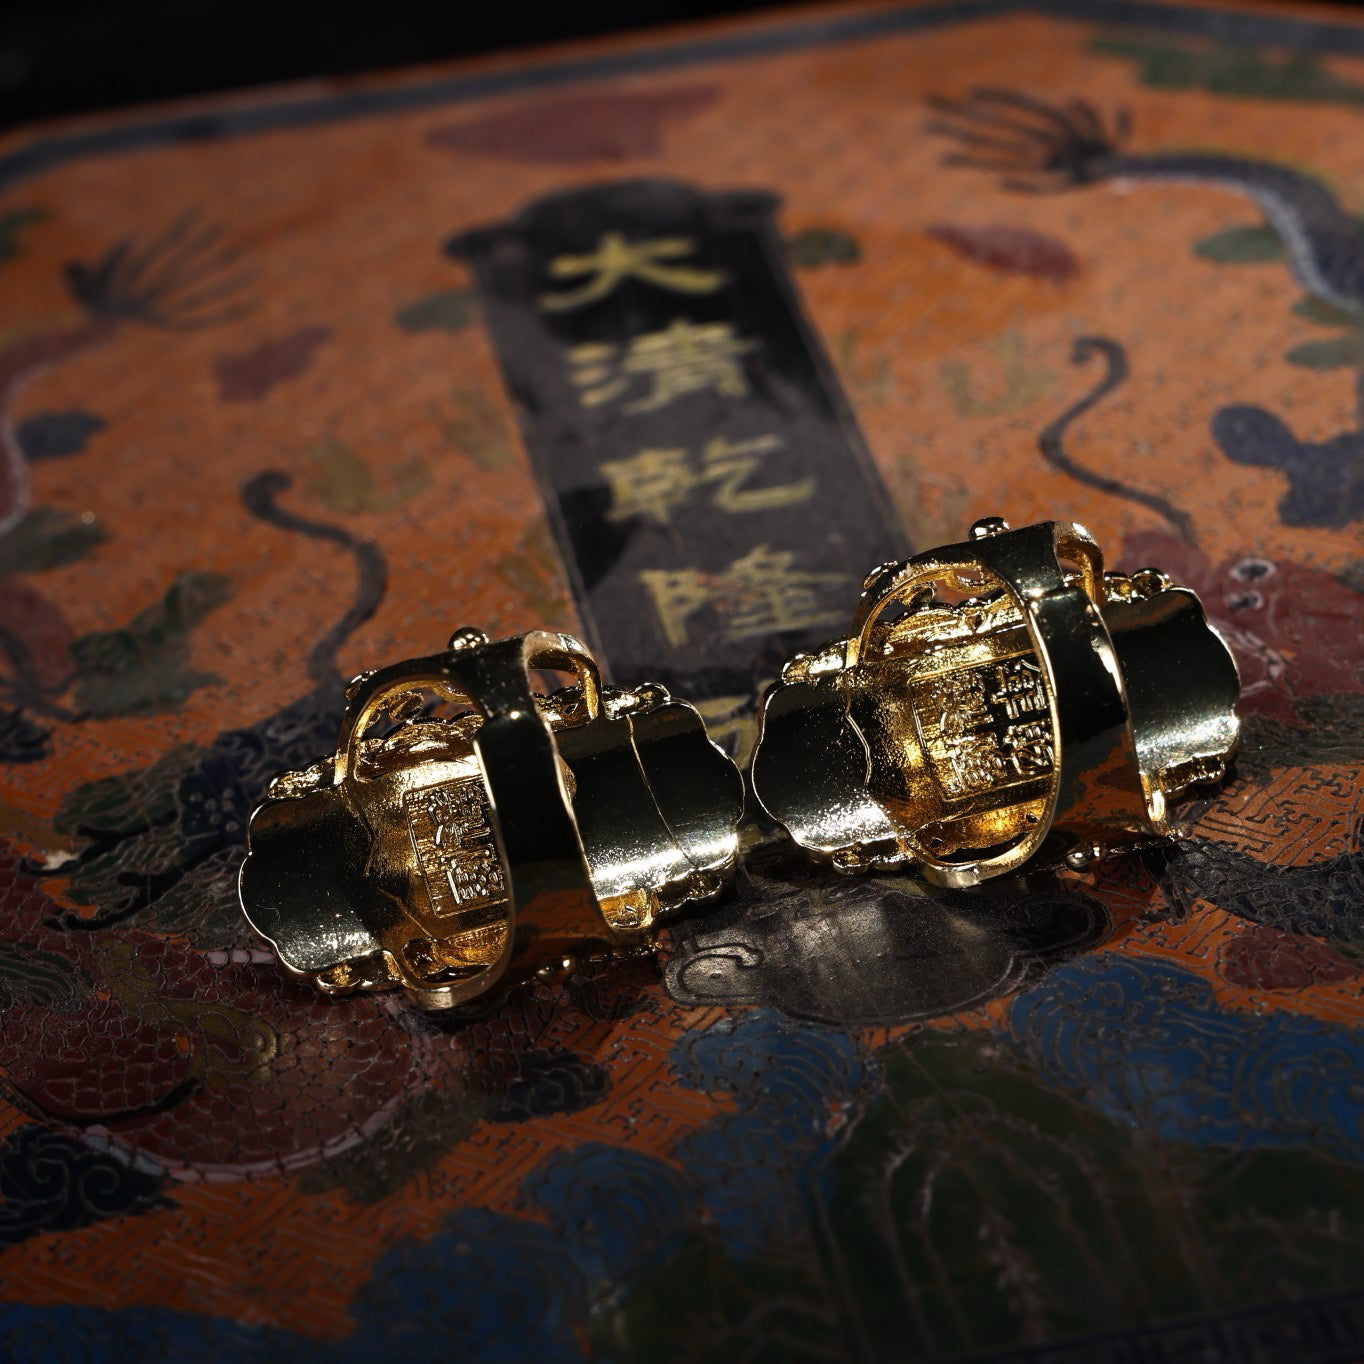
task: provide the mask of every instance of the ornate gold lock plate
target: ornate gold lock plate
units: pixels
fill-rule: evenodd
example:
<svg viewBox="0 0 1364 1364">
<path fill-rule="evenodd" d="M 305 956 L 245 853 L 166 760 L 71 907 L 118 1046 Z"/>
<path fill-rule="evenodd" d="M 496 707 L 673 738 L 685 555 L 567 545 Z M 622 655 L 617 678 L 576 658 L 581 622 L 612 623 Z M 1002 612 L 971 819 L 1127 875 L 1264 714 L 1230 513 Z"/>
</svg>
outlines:
<svg viewBox="0 0 1364 1364">
<path fill-rule="evenodd" d="M 494 642 L 467 628 L 456 633 L 446 651 L 363 675 L 350 685 L 336 755 L 276 778 L 251 820 L 239 886 L 242 909 L 253 929 L 272 944 L 285 966 L 329 993 L 400 987 L 420 1006 L 439 1010 L 476 997 L 500 979 L 512 957 L 518 916 L 529 916 L 533 932 L 557 924 L 602 929 L 614 943 L 645 941 L 659 915 L 716 893 L 735 864 L 743 782 L 732 761 L 709 739 L 698 711 L 653 684 L 629 690 L 603 689 L 593 656 L 571 636 L 541 632 Z M 577 684 L 546 697 L 533 691 L 533 670 L 572 672 Z M 440 718 L 431 710 L 436 698 L 461 712 Z"/>
<path fill-rule="evenodd" d="M 960 888 L 1012 871 L 1046 850 L 1078 867 L 1103 853 L 1171 832 L 1171 802 L 1194 784 L 1220 779 L 1239 739 L 1237 670 L 1229 649 L 1209 623 L 1195 594 L 1152 568 L 1130 576 L 1105 573 L 1100 548 L 1081 526 L 1050 522 L 1015 530 L 995 517 L 975 524 L 969 539 L 869 573 L 848 637 L 789 661 L 767 699 L 751 777 L 758 801 L 799 843 L 846 871 L 916 863 L 933 883 Z"/>
</svg>

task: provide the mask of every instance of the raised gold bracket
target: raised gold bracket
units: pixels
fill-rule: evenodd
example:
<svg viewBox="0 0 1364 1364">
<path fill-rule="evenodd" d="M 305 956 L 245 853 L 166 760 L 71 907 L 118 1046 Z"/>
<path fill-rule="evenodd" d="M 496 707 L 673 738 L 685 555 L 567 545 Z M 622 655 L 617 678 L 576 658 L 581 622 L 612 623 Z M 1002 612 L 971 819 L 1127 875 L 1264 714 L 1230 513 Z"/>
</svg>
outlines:
<svg viewBox="0 0 1364 1364">
<path fill-rule="evenodd" d="M 1209 623 L 1195 594 L 1152 568 L 1127 576 L 1105 572 L 1100 548 L 1082 526 L 1050 522 L 1013 530 L 997 517 L 976 522 L 968 541 L 874 569 L 868 576 L 847 637 L 789 661 L 767 699 L 751 777 L 759 803 L 803 845 L 845 872 L 916 863 L 937 884 L 961 888 L 1015 870 L 1047 849 L 1073 866 L 1170 830 L 1169 803 L 1193 784 L 1220 779 L 1239 739 L 1237 670 L 1229 649 Z"/>
<path fill-rule="evenodd" d="M 422 1008 L 447 1008 L 480 995 L 503 976 L 516 950 L 517 916 L 527 916 L 550 951 L 580 934 L 625 943 L 646 940 L 658 916 L 717 892 L 736 861 L 743 789 L 737 768 L 707 736 L 699 713 L 654 684 L 627 691 L 604 688 L 593 656 L 572 636 L 539 632 L 491 643 L 479 630 L 457 630 L 444 652 L 364 674 L 350 684 L 336 755 L 277 778 L 251 818 L 239 889 L 244 915 L 290 970 L 330 993 L 400 987 Z M 534 670 L 571 672 L 575 684 L 545 697 L 533 690 Z M 456 713 L 438 717 L 436 701 Z"/>
</svg>

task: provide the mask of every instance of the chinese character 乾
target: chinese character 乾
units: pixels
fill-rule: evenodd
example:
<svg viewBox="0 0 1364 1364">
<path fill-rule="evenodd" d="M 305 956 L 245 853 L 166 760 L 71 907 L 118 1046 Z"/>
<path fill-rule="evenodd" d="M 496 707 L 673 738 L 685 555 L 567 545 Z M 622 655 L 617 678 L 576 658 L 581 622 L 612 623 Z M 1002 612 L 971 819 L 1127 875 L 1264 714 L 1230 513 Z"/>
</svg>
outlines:
<svg viewBox="0 0 1364 1364">
<path fill-rule="evenodd" d="M 635 516 L 643 516 L 660 525 L 666 525 L 674 508 L 684 503 L 699 481 L 684 449 L 646 449 L 626 460 L 603 462 L 600 467 L 612 494 L 608 518 L 613 521 L 625 520 Z"/>
<path fill-rule="evenodd" d="M 561 255 L 550 261 L 549 272 L 556 279 L 589 276 L 581 285 L 563 292 L 542 294 L 538 302 L 546 311 L 566 311 L 607 296 L 625 279 L 635 278 L 674 292 L 701 294 L 715 292 L 726 280 L 725 272 L 690 265 L 669 263 L 694 253 L 695 242 L 679 237 L 632 243 L 615 230 L 602 234 L 595 252 L 584 255 Z"/>
<path fill-rule="evenodd" d="M 688 643 L 687 618 L 709 605 L 720 618 L 724 635 L 731 640 L 831 623 L 841 616 L 832 589 L 847 589 L 843 574 L 820 574 L 795 569 L 796 554 L 761 545 L 720 572 L 708 573 L 698 570 L 644 570 L 639 577 L 651 597 L 667 640 L 676 647 Z"/>
<path fill-rule="evenodd" d="M 805 501 L 813 494 L 815 483 L 813 476 L 782 485 L 746 487 L 747 480 L 759 471 L 765 456 L 781 447 L 780 437 L 768 435 L 740 441 L 716 436 L 705 445 L 698 468 L 684 449 L 647 449 L 627 460 L 605 462 L 601 467 L 613 495 L 609 518 L 621 521 L 640 514 L 660 525 L 667 525 L 672 510 L 683 504 L 695 489 L 713 484 L 712 505 L 730 514 L 774 509 Z"/>
<path fill-rule="evenodd" d="M 744 441 L 731 441 L 724 437 L 717 437 L 708 442 L 703 452 L 702 479 L 719 484 L 713 498 L 716 506 L 730 513 L 776 509 L 806 501 L 813 493 L 816 479 L 812 476 L 787 484 L 755 487 L 744 486 L 758 471 L 765 455 L 780 447 L 781 441 L 775 434 Z"/>
<path fill-rule="evenodd" d="M 497 902 L 505 896 L 501 861 L 494 842 L 480 779 L 472 778 L 409 793 L 405 800 L 410 832 L 435 914 L 454 915 Z"/>
</svg>

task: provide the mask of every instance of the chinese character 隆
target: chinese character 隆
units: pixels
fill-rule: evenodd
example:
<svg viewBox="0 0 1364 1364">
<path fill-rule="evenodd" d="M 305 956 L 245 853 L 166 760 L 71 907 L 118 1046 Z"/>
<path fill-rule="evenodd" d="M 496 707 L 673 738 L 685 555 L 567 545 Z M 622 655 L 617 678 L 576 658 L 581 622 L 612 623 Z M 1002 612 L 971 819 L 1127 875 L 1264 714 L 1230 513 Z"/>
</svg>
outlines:
<svg viewBox="0 0 1364 1364">
<path fill-rule="evenodd" d="M 688 643 L 687 619 L 703 607 L 711 607 L 720 619 L 725 637 L 735 639 L 828 624 L 840 618 L 837 593 L 846 590 L 847 580 L 844 574 L 817 573 L 796 569 L 796 554 L 760 545 L 716 574 L 697 570 L 644 570 L 639 577 L 649 592 L 667 640 L 676 647 Z"/>
</svg>

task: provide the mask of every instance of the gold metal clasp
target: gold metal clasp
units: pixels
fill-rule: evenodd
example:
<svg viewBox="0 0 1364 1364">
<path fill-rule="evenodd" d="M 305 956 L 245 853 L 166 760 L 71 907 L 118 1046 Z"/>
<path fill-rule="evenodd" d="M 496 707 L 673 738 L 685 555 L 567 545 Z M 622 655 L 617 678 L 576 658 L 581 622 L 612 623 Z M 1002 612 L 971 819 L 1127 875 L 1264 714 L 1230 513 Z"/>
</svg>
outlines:
<svg viewBox="0 0 1364 1364">
<path fill-rule="evenodd" d="M 277 778 L 251 817 L 239 888 L 243 914 L 289 969 L 329 993 L 401 987 L 422 1008 L 444 1009 L 482 994 L 502 976 L 513 956 L 518 915 L 531 916 L 540 942 L 561 945 L 603 929 L 614 942 L 646 941 L 657 918 L 684 903 L 714 895 L 735 863 L 744 786 L 734 763 L 708 739 L 699 713 L 654 684 L 627 691 L 604 688 L 593 656 L 573 637 L 540 631 L 491 643 L 479 630 L 457 630 L 445 652 L 364 674 L 351 683 L 335 756 Z M 532 689 L 535 669 L 572 673 L 575 684 L 545 697 Z"/>
<path fill-rule="evenodd" d="M 790 660 L 767 697 L 751 778 L 758 801 L 799 843 L 845 871 L 916 863 L 933 883 L 960 888 L 1015 870 L 1047 849 L 1078 867 L 1107 851 L 1171 831 L 1170 802 L 1191 785 L 1221 778 L 1239 738 L 1237 669 L 1228 647 L 1208 622 L 1195 594 L 1152 568 L 1129 576 L 1105 573 L 1100 548 L 1081 526 L 1050 522 L 1014 530 L 992 517 L 973 526 L 970 539 L 870 572 L 847 638 Z"/>
</svg>

